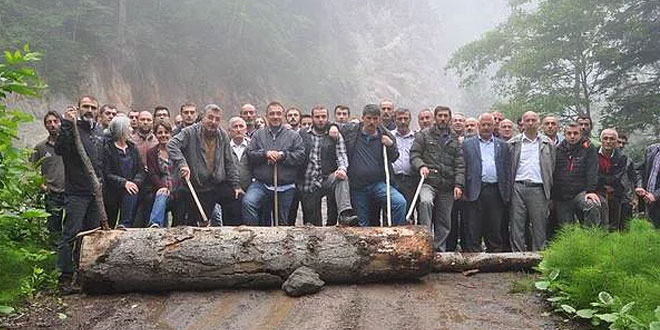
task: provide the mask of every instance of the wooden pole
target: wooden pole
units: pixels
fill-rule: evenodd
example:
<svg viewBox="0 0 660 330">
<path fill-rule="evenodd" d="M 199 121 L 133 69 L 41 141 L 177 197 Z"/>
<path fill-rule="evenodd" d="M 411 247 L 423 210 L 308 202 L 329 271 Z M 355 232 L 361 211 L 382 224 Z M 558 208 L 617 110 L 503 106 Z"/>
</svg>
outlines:
<svg viewBox="0 0 660 330">
<path fill-rule="evenodd" d="M 185 180 L 198 209 L 199 212 L 202 217 L 203 222 L 201 225 L 197 224 L 201 227 L 208 227 L 209 225 L 209 221 L 207 216 L 199 200 L 195 190 L 192 184 L 189 179 L 190 178 L 185 178 Z"/>
<path fill-rule="evenodd" d="M 279 215 L 278 194 L 278 179 L 277 162 L 275 162 L 274 165 L 274 176 L 273 180 L 274 184 L 274 199 L 273 197 L 274 203 L 274 223 L 275 227 L 279 227 Z"/>
<path fill-rule="evenodd" d="M 74 144 L 83 164 L 85 171 L 91 180 L 95 201 L 98 211 L 100 223 L 103 230 L 110 230 L 110 227 L 108 223 L 108 217 L 105 211 L 101 184 L 95 172 L 93 165 L 84 148 L 77 125 L 77 119 L 72 121 L 74 140 Z"/>
<path fill-rule="evenodd" d="M 416 203 L 422 188 L 425 179 L 424 175 L 423 177 L 422 175 L 418 185 L 412 200 L 411 203 L 409 210 L 406 216 L 406 220 L 409 220 L 412 215 L 414 211 L 415 205 Z M 419 217 L 415 218 L 414 224 L 417 225 L 418 218 Z"/>
<path fill-rule="evenodd" d="M 386 203 L 386 207 L 388 227 L 392 227 L 391 212 L 391 196 L 390 179 L 389 164 L 386 147 L 384 144 L 382 148 L 383 152 L 386 181 L 386 196 L 387 200 Z M 381 224 L 382 227 L 382 221 Z"/>
</svg>

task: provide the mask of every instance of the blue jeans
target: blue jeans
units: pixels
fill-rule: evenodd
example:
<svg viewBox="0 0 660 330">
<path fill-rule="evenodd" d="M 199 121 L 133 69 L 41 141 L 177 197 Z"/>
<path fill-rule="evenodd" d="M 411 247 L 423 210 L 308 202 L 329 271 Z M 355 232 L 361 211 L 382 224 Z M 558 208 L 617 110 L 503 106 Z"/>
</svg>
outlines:
<svg viewBox="0 0 660 330">
<path fill-rule="evenodd" d="M 269 212 L 261 212 L 262 208 L 266 210 L 272 209 L 274 192 L 267 189 L 264 184 L 258 181 L 254 181 L 248 188 L 248 190 L 243 198 L 242 205 L 244 224 L 251 226 L 271 226 L 271 220 L 263 215 L 271 213 Z M 283 225 L 287 222 L 290 205 L 293 201 L 296 189 L 290 189 L 286 191 L 278 193 L 278 206 L 279 224 Z"/>
<path fill-rule="evenodd" d="M 153 205 L 150 216 L 149 227 L 153 224 L 157 224 L 161 227 L 165 227 L 165 219 L 168 207 L 170 203 L 171 199 L 171 195 L 161 194 L 157 193 L 155 197 Z"/>
<path fill-rule="evenodd" d="M 385 182 L 377 182 L 357 188 L 351 187 L 352 203 L 355 212 L 358 217 L 360 226 L 364 227 L 369 225 L 369 217 L 373 202 L 378 202 L 385 211 L 386 209 L 387 198 L 386 191 L 386 186 Z M 402 194 L 397 189 L 390 185 L 391 199 L 392 225 L 405 225 L 405 215 L 407 207 L 406 201 Z M 385 217 L 384 222 L 388 221 Z"/>
</svg>

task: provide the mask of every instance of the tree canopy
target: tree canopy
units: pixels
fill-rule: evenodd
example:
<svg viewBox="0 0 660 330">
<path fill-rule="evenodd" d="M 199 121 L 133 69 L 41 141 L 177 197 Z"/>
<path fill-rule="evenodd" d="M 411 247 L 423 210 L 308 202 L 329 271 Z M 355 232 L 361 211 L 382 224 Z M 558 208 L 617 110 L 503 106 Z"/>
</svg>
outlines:
<svg viewBox="0 0 660 330">
<path fill-rule="evenodd" d="M 475 41 L 463 46 L 453 54 L 447 68 L 458 73 L 464 86 L 469 86 L 486 76 L 490 78 L 495 92 L 503 98 L 498 107 L 513 117 L 528 109 L 561 115 L 564 119 L 579 114 L 593 115 L 595 110 L 602 110 L 602 122 L 625 129 L 659 127 L 660 105 L 660 53 L 658 40 L 660 36 L 660 3 L 656 1 L 638 0 L 625 1 L 605 0 L 511 0 L 512 11 L 507 20 Z"/>
</svg>

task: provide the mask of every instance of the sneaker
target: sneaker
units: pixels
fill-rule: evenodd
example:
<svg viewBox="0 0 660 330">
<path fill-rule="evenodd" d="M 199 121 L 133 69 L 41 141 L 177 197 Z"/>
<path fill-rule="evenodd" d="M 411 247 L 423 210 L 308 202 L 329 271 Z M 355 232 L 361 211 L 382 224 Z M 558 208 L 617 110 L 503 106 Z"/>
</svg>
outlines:
<svg viewBox="0 0 660 330">
<path fill-rule="evenodd" d="M 149 228 L 160 228 L 160 225 L 156 223 L 154 223 L 150 225 Z"/>
</svg>

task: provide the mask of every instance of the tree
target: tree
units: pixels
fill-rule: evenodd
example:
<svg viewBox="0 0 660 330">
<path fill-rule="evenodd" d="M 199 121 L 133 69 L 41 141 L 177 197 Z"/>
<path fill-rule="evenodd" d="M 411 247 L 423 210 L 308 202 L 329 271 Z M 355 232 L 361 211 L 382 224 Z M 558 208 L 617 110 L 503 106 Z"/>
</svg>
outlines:
<svg viewBox="0 0 660 330">
<path fill-rule="evenodd" d="M 659 3 L 650 1 L 548 0 L 536 2 L 529 0 L 511 0 L 512 13 L 506 21 L 487 33 L 480 39 L 464 46 L 454 53 L 447 67 L 460 75 L 462 85 L 470 85 L 480 77 L 490 74 L 495 91 L 504 100 L 498 105 L 511 114 L 519 114 L 525 109 L 532 109 L 544 113 L 555 113 L 567 118 L 579 114 L 591 115 L 604 104 L 616 114 L 632 107 L 657 114 L 658 107 L 644 103 L 649 97 L 657 101 L 658 91 L 657 87 L 659 55 L 656 36 L 652 33 L 657 27 Z M 623 45 L 642 47 L 626 49 Z M 639 80 L 642 73 L 646 76 L 643 81 Z M 646 84 L 653 81 L 657 84 Z"/>
</svg>

